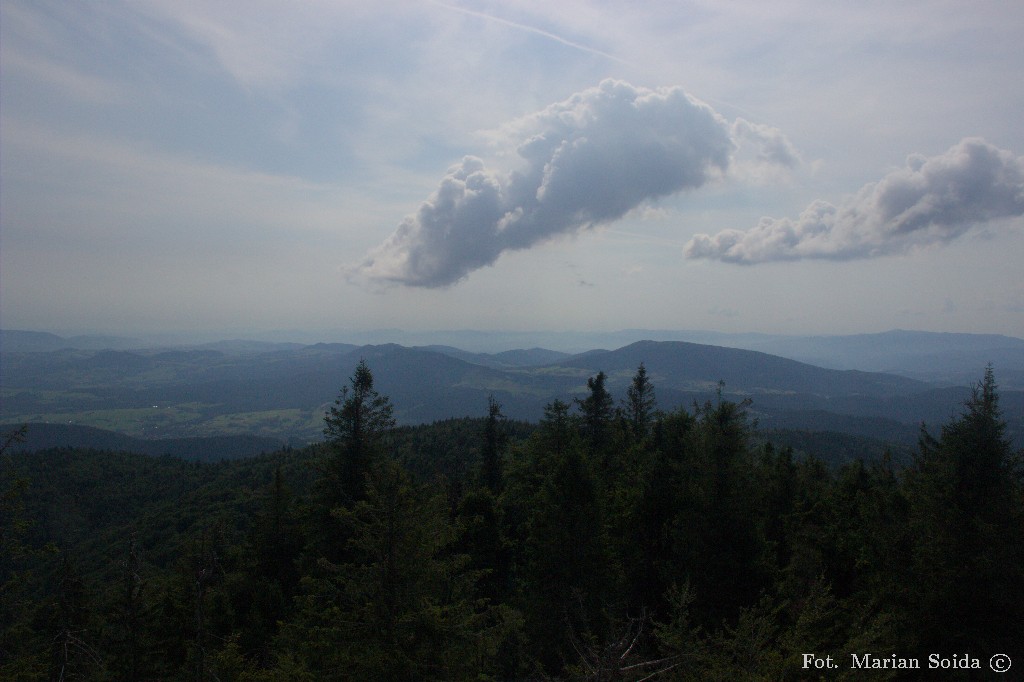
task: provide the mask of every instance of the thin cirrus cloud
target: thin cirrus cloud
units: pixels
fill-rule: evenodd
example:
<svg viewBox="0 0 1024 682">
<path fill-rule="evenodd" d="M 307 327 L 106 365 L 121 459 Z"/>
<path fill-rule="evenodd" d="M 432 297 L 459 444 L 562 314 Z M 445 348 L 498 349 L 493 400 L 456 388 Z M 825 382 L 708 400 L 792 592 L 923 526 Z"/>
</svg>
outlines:
<svg viewBox="0 0 1024 682">
<path fill-rule="evenodd" d="M 618 219 L 646 202 L 682 191 L 699 188 L 725 175 L 738 148 L 756 147 L 755 157 L 766 163 L 792 167 L 798 159 L 789 142 L 774 128 L 738 121 L 731 124 L 712 109 L 675 87 L 652 90 L 613 80 L 608 80 L 505 126 L 503 133 L 522 162 L 516 170 L 499 171 L 487 168 L 481 159 L 469 156 L 449 169 L 436 191 L 383 242 L 349 270 L 357 278 L 431 288 L 450 286 L 477 269 L 494 263 L 504 251 L 525 249 L 557 236 L 572 234 Z"/>
<path fill-rule="evenodd" d="M 685 257 L 745 264 L 806 259 L 852 260 L 907 253 L 917 247 L 948 243 L 980 225 L 996 220 L 1024 216 L 1024 159 L 977 138 L 966 138 L 938 156 L 911 155 L 903 168 L 893 171 L 877 182 L 867 185 L 837 206 L 825 201 L 815 201 L 797 218 L 763 218 L 757 226 L 747 231 L 728 229 L 713 235 L 697 234 L 684 246 Z"/>
</svg>

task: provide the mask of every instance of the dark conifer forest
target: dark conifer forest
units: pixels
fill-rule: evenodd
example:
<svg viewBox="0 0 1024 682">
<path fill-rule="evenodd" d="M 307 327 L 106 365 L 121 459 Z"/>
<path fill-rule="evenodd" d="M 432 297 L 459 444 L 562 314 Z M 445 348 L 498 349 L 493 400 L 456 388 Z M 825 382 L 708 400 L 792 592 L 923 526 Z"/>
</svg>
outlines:
<svg viewBox="0 0 1024 682">
<path fill-rule="evenodd" d="M 722 396 L 684 408 L 659 410 L 657 388 L 640 365 L 624 395 L 611 395 L 602 372 L 589 379 L 585 397 L 548 403 L 539 424 L 506 418 L 493 397 L 474 417 L 396 428 L 391 399 L 377 390 L 370 366 L 361 362 L 326 417 L 322 444 L 214 463 L 87 449 L 16 450 L 17 430 L 5 433 L 0 489 L 0 680 L 168 680 L 253 682 L 275 680 L 617 680 L 975 679 L 991 674 L 990 659 L 1001 653 L 1024 669 L 1024 495 L 1021 461 L 1005 432 L 994 373 L 989 368 L 957 415 L 935 430 L 923 427 L 913 458 L 863 457 L 840 466 L 753 435 L 745 404 Z"/>
</svg>

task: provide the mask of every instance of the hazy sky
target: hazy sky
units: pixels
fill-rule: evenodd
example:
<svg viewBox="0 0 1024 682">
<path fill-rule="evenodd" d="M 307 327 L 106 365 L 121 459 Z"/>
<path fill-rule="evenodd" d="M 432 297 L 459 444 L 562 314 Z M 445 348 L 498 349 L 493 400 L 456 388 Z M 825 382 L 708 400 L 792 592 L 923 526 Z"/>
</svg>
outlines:
<svg viewBox="0 0 1024 682">
<path fill-rule="evenodd" d="M 528 0 L 494 2 L 362 1 L 287 2 L 3 0 L 0 4 L 0 323 L 4 328 L 116 332 L 207 331 L 237 335 L 271 329 L 703 329 L 789 333 L 857 333 L 897 328 L 1024 334 L 1024 3 L 1000 1 L 834 3 L 762 0 L 628 3 Z"/>
</svg>

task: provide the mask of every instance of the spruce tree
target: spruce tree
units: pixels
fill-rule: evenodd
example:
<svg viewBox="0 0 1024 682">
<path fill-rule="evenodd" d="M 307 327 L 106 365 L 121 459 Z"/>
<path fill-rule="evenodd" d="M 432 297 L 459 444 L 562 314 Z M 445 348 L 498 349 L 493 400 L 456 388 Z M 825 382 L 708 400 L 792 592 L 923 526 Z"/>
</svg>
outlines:
<svg viewBox="0 0 1024 682">
<path fill-rule="evenodd" d="M 638 368 L 627 391 L 627 396 L 624 407 L 627 419 L 637 440 L 642 440 L 647 437 L 656 406 L 656 400 L 653 386 L 649 380 L 645 366 L 642 362 Z"/>
<path fill-rule="evenodd" d="M 283 632 L 282 646 L 297 655 L 305 671 L 321 679 L 396 680 L 472 680 L 489 671 L 500 642 L 515 622 L 507 609 L 492 607 L 477 598 L 475 572 L 466 569 L 467 557 L 452 551 L 455 535 L 444 492 L 414 483 L 408 473 L 392 460 L 376 464 L 368 476 L 365 497 L 351 507 L 333 510 L 349 539 L 345 564 L 334 564 L 321 560 L 322 574 L 305 579 L 305 592 L 298 597 L 299 613 Z"/>
<path fill-rule="evenodd" d="M 592 457 L 597 455 L 608 443 L 610 427 L 614 416 L 614 402 L 612 397 L 605 387 L 606 381 L 606 376 L 602 370 L 595 376 L 588 379 L 587 386 L 590 391 L 586 398 L 575 400 L 581 414 L 581 427 L 589 452 Z"/>
<path fill-rule="evenodd" d="M 602 630 L 602 607 L 608 596 L 609 558 L 606 551 L 598 484 L 572 428 L 566 403 L 557 400 L 546 407 L 544 420 L 536 438 L 531 441 L 529 455 L 537 464 L 538 479 L 528 504 L 530 510 L 523 542 L 524 614 L 534 653 L 550 673 L 557 673 L 563 665 L 573 660 L 571 636 L 585 637 Z"/>
<path fill-rule="evenodd" d="M 504 417 L 501 412 L 501 404 L 491 395 L 488 399 L 488 415 L 484 430 L 484 436 L 482 452 L 482 482 L 495 496 L 500 492 L 502 484 L 502 471 L 500 457 L 500 450 L 504 439 L 501 429 L 501 423 Z"/>
<path fill-rule="evenodd" d="M 329 466 L 329 483 L 337 486 L 337 491 L 340 496 L 339 503 L 348 504 L 363 498 L 365 477 L 375 457 L 380 454 L 383 437 L 395 424 L 392 405 L 387 397 L 380 394 L 374 389 L 374 378 L 364 359 L 360 361 L 350 380 L 351 387 L 346 386 L 325 417 L 324 434 L 332 451 L 332 460 Z"/>
<path fill-rule="evenodd" d="M 1017 459 L 1005 434 L 993 372 L 990 366 L 966 403 L 962 416 L 943 427 L 938 440 L 923 434 L 921 446 L 909 476 L 910 526 L 913 548 L 912 618 L 917 625 L 921 651 L 999 651 L 1015 659 L 1024 653 L 1019 634 L 1024 628 L 1024 513 L 1021 507 L 1021 478 L 1015 466 Z"/>
</svg>

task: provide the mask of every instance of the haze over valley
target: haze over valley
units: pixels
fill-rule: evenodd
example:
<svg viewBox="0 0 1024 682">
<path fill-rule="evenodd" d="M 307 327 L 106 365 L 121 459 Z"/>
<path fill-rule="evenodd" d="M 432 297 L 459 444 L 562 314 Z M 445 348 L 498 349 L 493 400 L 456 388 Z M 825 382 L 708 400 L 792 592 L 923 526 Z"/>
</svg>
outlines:
<svg viewBox="0 0 1024 682">
<path fill-rule="evenodd" d="M 479 353 L 441 344 L 422 345 L 330 343 L 308 344 L 241 340 L 152 348 L 139 339 L 88 336 L 65 338 L 50 334 L 2 331 L 2 422 L 7 424 L 40 423 L 94 427 L 141 439 L 255 436 L 242 451 L 254 453 L 285 444 L 299 446 L 322 440 L 323 416 L 361 360 L 373 369 L 379 390 L 391 397 L 399 425 L 417 425 L 451 418 L 482 417 L 491 396 L 501 403 L 505 416 L 529 422 L 539 421 L 551 400 L 573 401 L 587 392 L 587 380 L 603 371 L 610 392 L 621 398 L 641 363 L 650 375 L 660 409 L 668 411 L 723 398 L 750 402 L 748 410 L 761 429 L 845 433 L 904 448 L 915 445 L 921 423 L 936 425 L 955 414 L 989 364 L 996 368 L 1011 436 L 1019 440 L 1024 422 L 1024 340 L 996 335 L 954 335 L 904 331 L 847 337 L 797 337 L 633 330 L 604 334 L 535 335 L 566 344 L 589 341 L 620 342 L 633 337 L 690 337 L 739 347 L 675 340 L 640 340 L 610 349 L 592 348 L 578 354 L 539 347 Z M 465 340 L 471 345 L 500 344 L 501 334 L 461 331 L 418 335 L 421 340 Z M 417 335 L 391 332 L 390 336 L 408 342 Z"/>
</svg>

